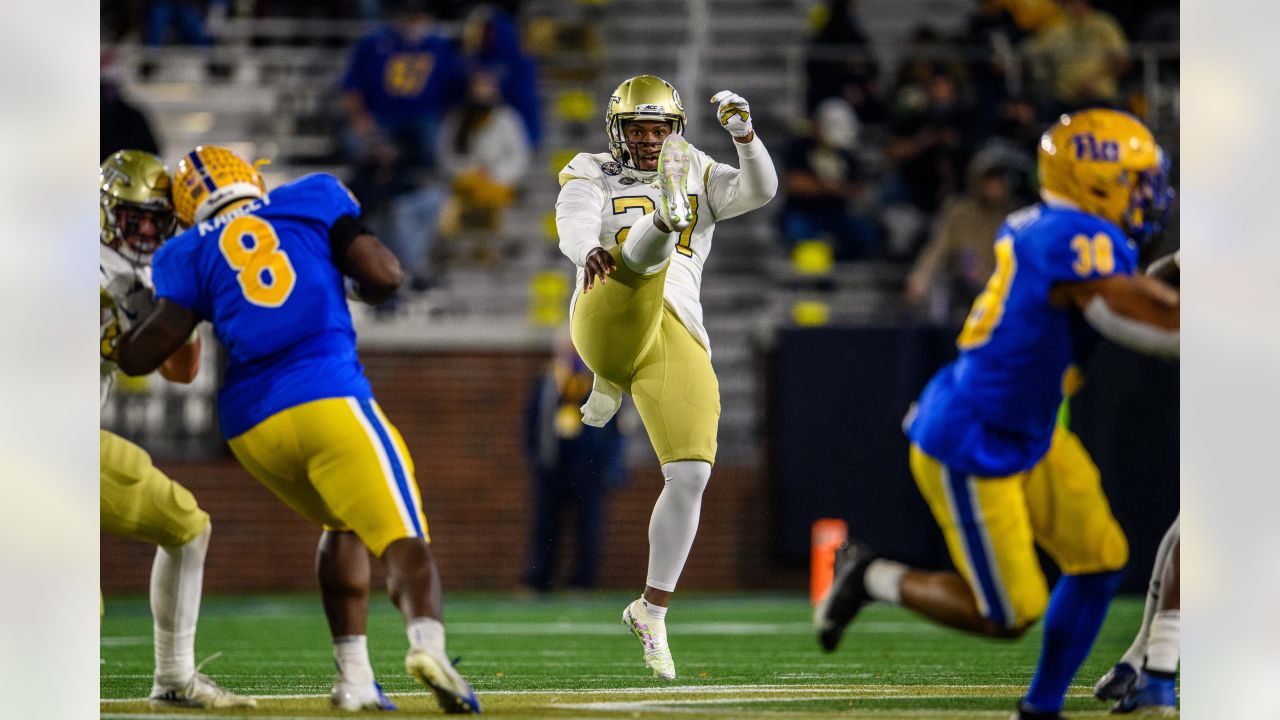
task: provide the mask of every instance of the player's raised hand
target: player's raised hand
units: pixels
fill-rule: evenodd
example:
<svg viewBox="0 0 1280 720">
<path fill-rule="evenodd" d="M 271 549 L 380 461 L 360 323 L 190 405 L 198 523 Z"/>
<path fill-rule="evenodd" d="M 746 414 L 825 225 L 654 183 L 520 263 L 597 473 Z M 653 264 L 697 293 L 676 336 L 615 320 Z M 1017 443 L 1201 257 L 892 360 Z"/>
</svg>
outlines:
<svg viewBox="0 0 1280 720">
<path fill-rule="evenodd" d="M 721 125 L 736 139 L 749 138 L 753 132 L 749 104 L 745 98 L 733 92 L 725 90 L 717 93 L 711 98 L 710 102 L 717 105 L 717 117 Z"/>
<path fill-rule="evenodd" d="M 605 281 L 605 277 L 613 272 L 616 268 L 615 262 L 610 254 L 602 248 L 598 247 L 591 250 L 588 254 L 584 268 L 585 269 L 582 292 L 586 293 L 595 285 L 595 281 L 598 277 L 602 285 Z"/>
</svg>

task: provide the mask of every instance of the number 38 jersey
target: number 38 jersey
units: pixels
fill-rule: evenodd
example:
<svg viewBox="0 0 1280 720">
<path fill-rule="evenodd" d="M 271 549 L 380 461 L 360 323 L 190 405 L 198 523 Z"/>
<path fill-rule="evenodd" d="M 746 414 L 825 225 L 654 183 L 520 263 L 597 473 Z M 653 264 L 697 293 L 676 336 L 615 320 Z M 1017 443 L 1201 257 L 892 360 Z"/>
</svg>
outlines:
<svg viewBox="0 0 1280 720">
<path fill-rule="evenodd" d="M 341 182 L 331 175 L 315 173 L 279 187 L 267 195 L 201 222 L 163 245 L 155 255 L 152 272 L 158 298 L 180 304 L 211 324 L 228 354 L 226 377 L 217 401 L 224 437 L 231 439 L 281 410 L 316 399 L 351 396 L 368 399 L 373 394 L 357 358 L 355 333 L 345 297 L 342 275 L 333 262 L 329 239 L 330 228 L 342 216 L 360 217 L 360 206 Z"/>
<path fill-rule="evenodd" d="M 1049 302 L 1050 288 L 1057 283 L 1084 281 L 1116 274 L 1133 274 L 1137 265 L 1137 247 L 1118 227 L 1098 217 L 1069 207 L 1040 203 L 1012 213 L 998 231 L 995 243 L 996 269 L 981 295 L 976 299 L 957 341 L 960 357 L 937 372 L 923 391 L 907 430 L 910 440 L 952 469 L 977 476 L 996 477 L 1018 473 L 1034 465 L 1049 449 L 1059 405 L 1065 395 L 1073 392 L 1079 380 L 1074 362 L 1091 347 L 1097 336 L 1076 310 L 1056 307 Z"/>
<path fill-rule="evenodd" d="M 559 175 L 562 190 L 557 205 L 557 222 L 561 227 L 562 248 L 579 268 L 571 308 L 581 291 L 586 253 L 596 247 L 611 248 L 624 242 L 631 226 L 643 215 L 653 212 L 661 203 L 661 192 L 656 186 L 635 178 L 607 153 L 580 153 L 572 159 Z M 702 272 L 710 250 L 716 221 L 740 215 L 764 204 L 769 199 L 755 200 L 739 190 L 739 169 L 715 161 L 704 152 L 692 148 L 692 161 L 687 180 L 687 190 L 695 219 L 692 225 L 681 232 L 668 271 L 663 299 L 704 348 L 710 349 L 700 299 Z"/>
</svg>

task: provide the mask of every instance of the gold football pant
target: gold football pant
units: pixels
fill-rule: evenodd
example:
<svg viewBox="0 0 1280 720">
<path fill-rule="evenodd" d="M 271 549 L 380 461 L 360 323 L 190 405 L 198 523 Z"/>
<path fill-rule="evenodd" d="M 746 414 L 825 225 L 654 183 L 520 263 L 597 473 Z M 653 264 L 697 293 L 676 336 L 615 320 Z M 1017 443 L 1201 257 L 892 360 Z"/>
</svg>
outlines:
<svg viewBox="0 0 1280 720">
<path fill-rule="evenodd" d="M 605 281 L 577 298 L 571 323 L 572 341 L 586 365 L 596 374 L 617 385 L 632 396 L 661 464 L 690 459 L 714 464 L 720 406 L 718 383 L 707 351 L 662 300 L 669 265 L 648 277 L 629 270 L 620 257 L 621 245 L 609 250 L 617 268 Z"/>
<path fill-rule="evenodd" d="M 1067 575 L 1120 571 L 1128 560 L 1127 538 L 1112 514 L 1101 484 L 1099 472 L 1076 435 L 1059 425 L 1046 455 L 1031 469 L 1011 476 L 994 478 L 969 476 L 953 471 L 912 443 L 909 463 L 917 483 L 945 537 L 951 559 L 972 590 L 983 615 L 1003 627 L 1022 627 L 1042 616 L 1048 601 L 1048 587 L 1034 549 L 1039 544 Z"/>
<path fill-rule="evenodd" d="M 397 429 L 388 421 L 374 400 L 346 397 L 314 400 L 279 412 L 228 442 L 235 456 L 253 476 L 298 513 L 330 530 L 354 531 L 376 556 L 380 557 L 389 544 L 404 537 L 430 538 L 410 455 Z"/>
<path fill-rule="evenodd" d="M 134 443 L 105 430 L 100 430 L 100 528 L 104 532 L 169 548 L 185 545 L 202 532 L 210 523 L 209 515 L 200 508 L 191 492 L 155 467 L 148 453 Z"/>
</svg>

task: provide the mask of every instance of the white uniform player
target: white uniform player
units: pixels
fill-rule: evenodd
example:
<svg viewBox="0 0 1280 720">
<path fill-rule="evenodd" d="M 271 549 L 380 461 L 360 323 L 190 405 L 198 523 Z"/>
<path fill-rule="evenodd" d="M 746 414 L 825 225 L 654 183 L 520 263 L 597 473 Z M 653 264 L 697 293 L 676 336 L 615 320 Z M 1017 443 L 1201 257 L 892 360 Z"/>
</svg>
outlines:
<svg viewBox="0 0 1280 720">
<path fill-rule="evenodd" d="M 734 136 L 740 167 L 719 163 L 689 145 L 681 136 L 686 118 L 678 94 L 670 84 L 652 75 L 624 80 L 611 97 L 606 117 L 611 153 L 577 155 L 561 172 L 556 214 L 561 251 L 578 266 L 578 286 L 571 301 L 571 329 L 576 350 L 596 375 L 594 390 L 583 410 L 583 422 L 600 427 L 618 410 L 623 392 L 631 393 L 661 464 L 665 485 L 651 516 L 649 566 L 644 595 L 625 609 L 622 622 L 643 642 L 645 663 L 660 679 L 676 677 L 664 627 L 665 610 L 696 534 L 702 496 L 715 456 L 720 402 L 699 295 L 716 223 L 763 206 L 776 192 L 778 179 L 766 149 L 751 128 L 748 102 L 736 94 L 722 91 L 713 98 L 721 124 Z"/>
</svg>

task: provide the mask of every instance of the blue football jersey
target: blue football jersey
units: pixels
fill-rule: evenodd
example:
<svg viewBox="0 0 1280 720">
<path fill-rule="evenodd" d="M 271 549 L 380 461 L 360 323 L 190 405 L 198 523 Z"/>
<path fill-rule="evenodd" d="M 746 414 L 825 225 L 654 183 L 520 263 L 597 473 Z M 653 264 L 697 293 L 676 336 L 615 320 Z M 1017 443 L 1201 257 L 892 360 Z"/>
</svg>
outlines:
<svg viewBox="0 0 1280 720">
<path fill-rule="evenodd" d="M 277 412 L 308 401 L 333 397 L 371 398 L 371 389 L 356 355 L 356 339 L 340 273 L 333 260 L 329 240 L 330 227 L 342 216 L 360 217 L 360 205 L 340 181 L 329 174 L 313 174 L 281 186 L 264 197 L 208 219 L 165 243 L 153 258 L 153 275 L 157 296 L 183 306 L 210 323 L 229 356 L 226 377 L 217 399 L 224 437 L 232 439 Z"/>
<path fill-rule="evenodd" d="M 1048 451 L 1059 407 L 1075 370 L 1074 365 L 1096 341 L 1096 335 L 1076 310 L 1051 306 L 1048 293 L 1055 283 L 1092 280 L 1114 274 L 1133 274 L 1137 265 L 1137 247 L 1118 227 L 1099 217 L 1068 207 L 1040 203 L 1012 213 L 1000 228 L 995 241 L 996 269 L 981 295 L 975 301 L 957 342 L 960 356 L 935 374 L 921 394 L 907 434 L 920 448 L 953 469 L 977 476 L 1005 476 L 1031 468 Z"/>
</svg>

